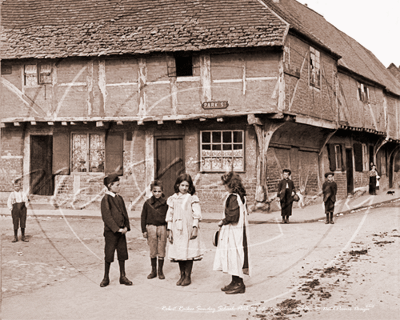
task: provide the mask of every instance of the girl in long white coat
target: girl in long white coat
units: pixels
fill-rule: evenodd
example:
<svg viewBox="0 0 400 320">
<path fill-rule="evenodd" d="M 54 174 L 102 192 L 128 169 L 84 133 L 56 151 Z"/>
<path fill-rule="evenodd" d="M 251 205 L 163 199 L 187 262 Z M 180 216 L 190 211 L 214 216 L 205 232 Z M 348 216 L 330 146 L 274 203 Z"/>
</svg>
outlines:
<svg viewBox="0 0 400 320">
<path fill-rule="evenodd" d="M 195 189 L 191 178 L 189 174 L 181 174 L 178 178 L 175 184 L 175 194 L 168 198 L 167 203 L 169 207 L 166 217 L 167 225 L 167 234 L 169 241 L 167 248 L 167 257 L 173 262 L 178 262 L 180 270 L 180 278 L 176 284 L 179 286 L 188 286 L 191 282 L 191 273 L 193 265 L 193 261 L 201 260 L 204 252 L 204 247 L 198 236 L 199 222 L 202 218 L 201 214 L 201 210 L 198 197 L 194 195 Z"/>
<path fill-rule="evenodd" d="M 225 200 L 223 219 L 218 224 L 220 227 L 218 240 L 218 244 L 215 257 L 213 269 L 222 271 L 233 276 L 230 284 L 220 289 L 227 294 L 245 293 L 245 287 L 243 280 L 244 275 L 250 275 L 249 253 L 248 246 L 248 228 L 246 202 L 246 192 L 243 186 L 240 176 L 235 173 L 231 172 L 223 175 L 221 178 L 226 188 L 229 193 Z"/>
</svg>

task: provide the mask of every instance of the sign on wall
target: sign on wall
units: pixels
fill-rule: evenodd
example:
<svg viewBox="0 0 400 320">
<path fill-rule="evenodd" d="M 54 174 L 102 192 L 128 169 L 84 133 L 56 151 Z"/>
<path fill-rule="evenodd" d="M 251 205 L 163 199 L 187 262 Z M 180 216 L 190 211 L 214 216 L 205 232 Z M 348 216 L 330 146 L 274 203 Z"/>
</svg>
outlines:
<svg viewBox="0 0 400 320">
<path fill-rule="evenodd" d="M 205 109 L 224 109 L 228 107 L 229 105 L 228 101 L 210 101 L 208 102 L 203 102 L 202 104 L 202 108 Z"/>
</svg>

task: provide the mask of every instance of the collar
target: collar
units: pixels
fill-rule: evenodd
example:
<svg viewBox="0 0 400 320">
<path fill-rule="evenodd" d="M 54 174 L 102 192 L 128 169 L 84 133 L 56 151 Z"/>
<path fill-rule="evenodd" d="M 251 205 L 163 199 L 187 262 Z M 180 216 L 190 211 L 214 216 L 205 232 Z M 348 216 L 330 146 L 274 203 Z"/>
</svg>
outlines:
<svg viewBox="0 0 400 320">
<path fill-rule="evenodd" d="M 116 194 L 108 190 L 104 193 L 109 195 L 111 196 L 114 197 L 116 196 Z"/>
<path fill-rule="evenodd" d="M 157 199 L 156 199 L 153 195 L 150 199 L 151 204 L 153 205 L 157 202 L 158 202 L 163 205 L 164 204 L 166 203 L 166 199 L 163 196 Z"/>
</svg>

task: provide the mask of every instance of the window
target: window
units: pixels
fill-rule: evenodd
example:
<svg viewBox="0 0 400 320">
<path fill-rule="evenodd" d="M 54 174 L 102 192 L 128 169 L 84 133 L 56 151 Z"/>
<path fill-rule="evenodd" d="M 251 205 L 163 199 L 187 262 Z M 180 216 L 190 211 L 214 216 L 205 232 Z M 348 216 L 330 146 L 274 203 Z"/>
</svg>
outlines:
<svg viewBox="0 0 400 320">
<path fill-rule="evenodd" d="M 175 57 L 176 75 L 177 77 L 186 76 L 193 76 L 193 69 L 192 56 L 177 56 Z"/>
<path fill-rule="evenodd" d="M 290 68 L 290 46 L 285 46 L 284 49 L 284 61 L 286 68 Z"/>
<path fill-rule="evenodd" d="M 52 84 L 52 69 L 50 64 L 31 64 L 29 65 L 25 65 L 24 70 L 25 82 L 25 86 L 30 87 L 31 87 L 44 84 Z"/>
<path fill-rule="evenodd" d="M 310 85 L 316 87 L 316 88 L 320 88 L 320 52 L 314 48 L 310 47 Z"/>
<path fill-rule="evenodd" d="M 358 96 L 358 100 L 367 103 L 369 100 L 369 88 L 365 85 L 361 83 L 360 85 L 359 83 L 358 92 L 357 90 Z"/>
<path fill-rule="evenodd" d="M 105 146 L 105 140 L 103 134 L 83 133 L 73 134 L 72 139 L 72 172 L 104 172 Z"/>
<path fill-rule="evenodd" d="M 201 171 L 219 172 L 232 170 L 239 171 L 244 171 L 244 131 L 201 131 L 200 135 L 201 137 Z"/>
<path fill-rule="evenodd" d="M 343 161 L 343 154 L 342 149 L 343 151 L 343 146 L 339 144 L 329 144 L 327 147 L 330 167 L 330 171 L 336 171 L 338 170 L 342 171 L 344 170 Z"/>
<path fill-rule="evenodd" d="M 369 171 L 369 160 L 368 162 L 369 158 L 368 147 L 366 144 L 362 144 L 363 154 L 363 171 Z"/>
</svg>

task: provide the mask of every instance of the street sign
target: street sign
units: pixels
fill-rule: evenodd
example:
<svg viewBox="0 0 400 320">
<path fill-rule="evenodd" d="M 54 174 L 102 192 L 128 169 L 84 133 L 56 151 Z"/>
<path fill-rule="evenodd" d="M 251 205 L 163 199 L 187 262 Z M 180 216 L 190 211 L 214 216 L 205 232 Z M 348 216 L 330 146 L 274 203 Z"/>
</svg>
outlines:
<svg viewBox="0 0 400 320">
<path fill-rule="evenodd" d="M 205 109 L 224 109 L 228 107 L 229 105 L 228 101 L 210 101 L 208 102 L 203 102 L 202 104 L 202 108 Z"/>
</svg>

